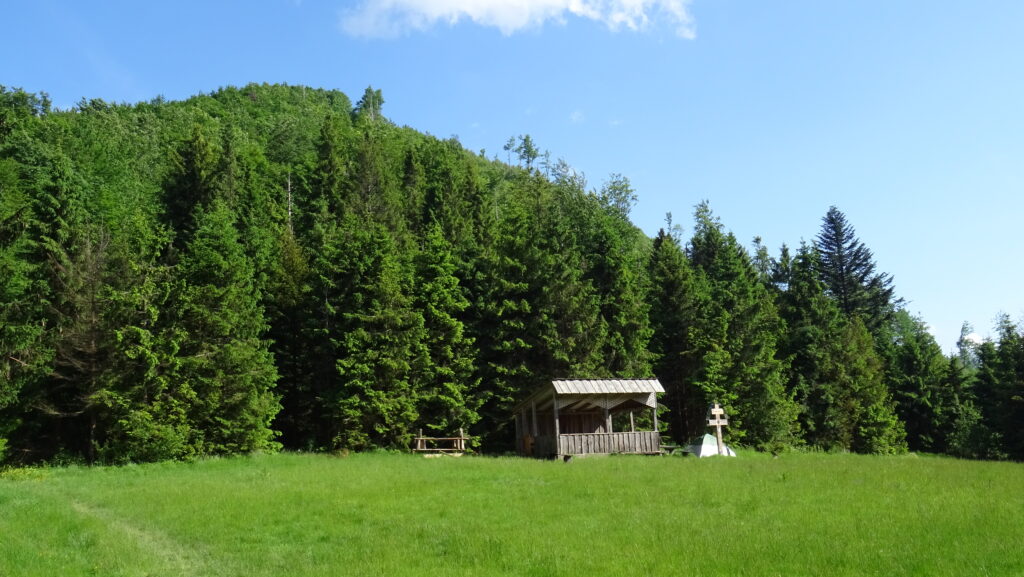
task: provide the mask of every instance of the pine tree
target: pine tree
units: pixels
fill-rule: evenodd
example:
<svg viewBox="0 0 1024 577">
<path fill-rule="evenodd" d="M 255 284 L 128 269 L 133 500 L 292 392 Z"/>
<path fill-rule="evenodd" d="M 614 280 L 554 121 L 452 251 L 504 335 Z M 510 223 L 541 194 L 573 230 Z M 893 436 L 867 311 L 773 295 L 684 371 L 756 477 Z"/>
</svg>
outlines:
<svg viewBox="0 0 1024 577">
<path fill-rule="evenodd" d="M 236 231 L 234 215 L 219 197 L 196 216 L 196 231 L 182 255 L 179 267 L 179 286 L 170 304 L 174 315 L 174 325 L 184 331 L 185 339 L 177 353 L 179 365 L 172 376 L 191 390 L 188 418 L 196 436 L 190 440 L 198 454 L 226 454 L 276 449 L 277 445 L 270 424 L 280 408 L 274 388 L 278 376 L 268 342 L 263 339 L 267 326 L 254 284 L 252 267 L 245 255 Z"/>
<path fill-rule="evenodd" d="M 820 277 L 829 292 L 836 300 L 841 311 L 848 317 L 859 316 L 872 333 L 876 334 L 892 316 L 899 303 L 893 296 L 892 278 L 888 274 L 875 272 L 876 267 L 872 252 L 857 238 L 853 226 L 848 223 L 844 214 L 832 205 L 822 220 L 822 226 L 815 243 L 820 255 Z"/>
<path fill-rule="evenodd" d="M 33 226 L 34 215 L 31 201 L 21 188 L 18 163 L 11 158 L 1 158 L 0 163 L 0 306 L 0 368 L 0 461 L 3 460 L 8 436 L 17 423 L 18 418 L 9 416 L 8 407 L 15 408 L 23 387 L 41 374 L 49 357 L 49 350 L 44 344 L 45 325 L 39 299 L 33 293 L 33 279 L 38 278 L 40 264 L 30 260 L 32 244 L 29 231 Z"/>
<path fill-rule="evenodd" d="M 23 419 L 17 431 L 18 443 L 28 460 L 49 459 L 59 454 L 69 457 L 94 459 L 97 406 L 95 395 L 102 387 L 101 374 L 110 347 L 102 317 L 104 306 L 101 293 L 107 235 L 102 228 L 89 223 L 83 196 L 84 184 L 68 159 L 57 151 L 48 154 L 45 176 L 40 175 L 34 199 L 34 225 L 29 232 L 31 245 L 30 260 L 37 264 L 31 297 L 38 300 L 41 326 L 45 328 L 40 349 L 46 356 L 45 367 L 22 393 Z"/>
<path fill-rule="evenodd" d="M 182 143 L 171 154 L 172 169 L 164 186 L 164 200 L 166 208 L 166 221 L 170 229 L 176 232 L 174 246 L 179 251 L 189 242 L 196 228 L 197 207 L 208 207 L 220 189 L 219 174 L 220 168 L 220 153 L 209 141 L 201 125 L 193 124 L 190 139 Z"/>
<path fill-rule="evenodd" d="M 597 195 L 602 209 L 596 212 L 588 238 L 584 239 L 581 249 L 591 268 L 586 276 L 592 281 L 600 299 L 600 314 L 607 328 L 601 353 L 601 363 L 611 375 L 630 377 L 650 374 L 651 364 L 648 347 L 652 332 L 646 306 L 647 300 L 643 279 L 645 262 L 649 256 L 649 242 L 627 218 L 636 196 L 628 180 L 620 175 L 613 175 Z"/>
<path fill-rule="evenodd" d="M 977 350 L 980 363 L 974 392 L 982 418 L 991 431 L 997 450 L 1012 459 L 1019 460 L 1024 459 L 1024 435 L 1019 424 L 1024 421 L 1024 373 L 1024 332 L 1005 314 L 998 319 L 996 328 L 998 341 L 984 342 Z"/>
<path fill-rule="evenodd" d="M 511 449 L 513 440 L 507 417 L 513 405 L 541 382 L 544 377 L 533 374 L 536 342 L 528 334 L 528 327 L 536 320 L 533 302 L 538 297 L 532 292 L 528 274 L 529 266 L 523 260 L 532 235 L 522 233 L 528 221 L 523 213 L 512 213 L 509 206 L 502 222 L 488 221 L 481 229 L 480 245 L 465 280 L 472 304 L 469 310 L 467 329 L 477 346 L 480 413 L 481 418 L 472 434 L 480 436 L 485 446 L 498 450 Z"/>
<path fill-rule="evenodd" d="M 827 450 L 850 450 L 885 453 L 903 451 L 903 428 L 896 415 L 884 378 L 884 366 L 874 347 L 873 342 L 859 318 L 847 320 L 817 277 L 819 254 L 814 247 L 802 244 L 796 255 L 789 262 L 787 275 L 776 270 L 777 278 L 786 289 L 779 296 L 780 310 L 787 327 L 778 352 L 789 362 L 788 389 L 801 408 L 799 419 L 802 439 L 812 446 Z"/>
<path fill-rule="evenodd" d="M 781 289 L 778 299 L 780 314 L 786 326 L 779 348 L 779 355 L 788 365 L 787 389 L 800 407 L 799 423 L 803 439 L 812 445 L 821 446 L 825 437 L 822 429 L 826 414 L 833 410 L 831 400 L 838 396 L 831 390 L 836 384 L 825 380 L 825 374 L 834 362 L 833 356 L 842 330 L 843 318 L 833 299 L 829 298 L 817 276 L 818 266 L 818 252 L 812 247 L 802 243 L 794 258 L 781 258 L 774 274 L 776 283 Z"/>
<path fill-rule="evenodd" d="M 733 440 L 774 450 L 791 442 L 797 408 L 783 387 L 783 365 L 776 357 L 776 346 L 781 328 L 778 313 L 764 284 L 760 281 L 749 256 L 731 233 L 726 234 L 706 203 L 699 204 L 695 214 L 696 228 L 689 247 L 689 256 L 699 277 L 707 284 L 710 296 L 698 314 L 696 347 L 703 356 L 700 370 L 693 384 L 703 392 L 707 402 L 720 402 L 731 415 L 729 435 Z"/>
<path fill-rule="evenodd" d="M 443 435 L 449 435 L 459 428 L 468 430 L 479 418 L 480 397 L 476 394 L 479 381 L 475 374 L 475 353 L 473 339 L 466 334 L 465 326 L 461 319 L 470 304 L 463 292 L 459 280 L 455 275 L 456 269 L 451 246 L 443 235 L 439 225 L 435 223 L 427 232 L 423 248 L 417 256 L 417 294 L 415 308 L 423 314 L 425 344 L 429 358 L 421 375 L 417 376 L 420 425 Z"/>
<path fill-rule="evenodd" d="M 702 390 L 692 385 L 699 372 L 701 359 L 698 353 L 696 331 L 698 310 L 708 305 L 702 300 L 707 298 L 706 286 L 699 286 L 677 237 L 661 229 L 655 238 L 649 266 L 652 337 L 649 345 L 655 357 L 654 372 L 667 391 L 663 402 L 668 409 L 669 432 L 677 443 L 685 443 L 704 429 L 705 422 L 703 418 L 707 407 L 707 401 Z"/>
<path fill-rule="evenodd" d="M 416 376 L 423 374 L 428 360 L 422 315 L 411 306 L 412 276 L 409 269 L 399 258 L 392 238 L 382 227 L 364 222 L 351 215 L 343 221 L 344 248 L 339 252 L 338 270 L 344 289 L 343 299 L 334 310 L 340 329 L 333 341 L 337 356 L 338 389 L 331 392 L 331 414 L 336 420 L 336 433 L 331 441 L 335 447 L 354 449 L 381 447 L 399 448 L 408 446 L 418 417 Z"/>
<path fill-rule="evenodd" d="M 956 404 L 955 392 L 947 386 L 948 361 L 922 321 L 902 309 L 897 311 L 888 333 L 889 337 L 884 343 L 882 349 L 887 358 L 887 382 L 896 402 L 897 413 L 906 428 L 908 447 L 916 451 L 944 452 L 947 444 L 946 437 L 953 424 Z"/>
<path fill-rule="evenodd" d="M 315 432 L 318 415 L 316 405 L 311 361 L 315 358 L 312 352 L 318 349 L 310 339 L 310 319 L 314 310 L 311 300 L 312 280 L 310 264 L 292 230 L 286 227 L 279 231 L 277 261 L 269 276 L 266 303 L 267 320 L 270 326 L 268 335 L 280 377 L 278 391 L 281 395 L 282 407 L 274 426 L 282 432 L 281 441 L 286 447 L 309 449 L 316 446 Z"/>
<path fill-rule="evenodd" d="M 103 432 L 97 447 L 100 459 L 105 462 L 142 462 L 195 457 L 200 452 L 191 442 L 196 436 L 187 415 L 193 396 L 192 388 L 174 375 L 180 364 L 179 352 L 186 338 L 184 331 L 174 324 L 174 315 L 168 300 L 174 288 L 172 269 L 160 261 L 171 241 L 170 233 L 137 211 L 123 226 L 130 234 L 113 243 L 109 252 L 110 268 L 107 308 L 108 324 L 113 330 L 115 341 L 106 372 L 106 387 L 96 398 L 103 408 Z"/>
<path fill-rule="evenodd" d="M 348 205 L 349 185 L 352 169 L 352 163 L 349 150 L 346 146 L 346 140 L 350 127 L 346 124 L 348 120 L 329 113 L 325 118 L 321 127 L 317 150 L 317 163 L 313 178 L 312 192 L 307 199 L 303 199 L 303 213 L 311 220 L 323 209 L 333 213 L 340 213 Z M 303 230 L 311 229 L 312 221 L 308 224 L 304 223 Z"/>
</svg>

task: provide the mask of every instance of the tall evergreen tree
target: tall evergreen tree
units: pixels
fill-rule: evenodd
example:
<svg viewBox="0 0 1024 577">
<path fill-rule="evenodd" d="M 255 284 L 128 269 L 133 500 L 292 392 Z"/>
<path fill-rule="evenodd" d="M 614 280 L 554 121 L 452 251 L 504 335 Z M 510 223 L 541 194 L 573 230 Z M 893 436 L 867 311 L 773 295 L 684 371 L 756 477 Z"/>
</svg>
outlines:
<svg viewBox="0 0 1024 577">
<path fill-rule="evenodd" d="M 477 346 L 480 409 L 481 418 L 473 432 L 490 448 L 511 449 L 513 440 L 507 417 L 513 405 L 544 378 L 535 374 L 534 349 L 538 344 L 527 333 L 531 323 L 537 322 L 534 302 L 538 297 L 531 286 L 526 251 L 531 249 L 532 235 L 522 233 L 530 228 L 526 214 L 507 207 L 502 221 L 489 220 L 481 230 L 480 246 L 465 280 L 472 304 L 469 310 L 467 329 Z"/>
<path fill-rule="evenodd" d="M 1019 424 L 1024 422 L 1024 381 L 1024 331 L 1005 314 L 998 319 L 996 328 L 998 341 L 985 342 L 977 349 L 980 365 L 974 390 L 982 419 L 994 434 L 992 438 L 1000 452 L 1015 460 L 1024 460 L 1024 435 Z"/>
<path fill-rule="evenodd" d="M 908 446 L 913 451 L 945 452 L 947 444 L 946 438 L 954 422 L 957 402 L 955 391 L 948 386 L 948 361 L 923 322 L 902 309 L 897 311 L 888 331 L 890 337 L 883 343 L 882 352 L 887 358 L 887 382 L 896 402 L 897 412 L 906 429 Z"/>
<path fill-rule="evenodd" d="M 190 137 L 171 153 L 171 170 L 164 188 L 167 224 L 171 230 L 176 232 L 174 246 L 179 251 L 188 243 L 196 228 L 197 207 L 208 207 L 218 193 L 220 183 L 219 173 L 222 167 L 220 163 L 220 153 L 210 142 L 201 124 L 193 124 Z"/>
<path fill-rule="evenodd" d="M 417 257 L 417 295 L 415 305 L 424 317 L 424 339 L 428 357 L 422 374 L 417 376 L 420 424 L 444 436 L 452 434 L 458 427 L 467 430 L 479 419 L 480 398 L 477 394 L 478 379 L 475 375 L 475 356 L 474 341 L 467 334 L 462 318 L 470 304 L 460 286 L 451 246 L 441 232 L 440 226 L 436 224 L 428 230 L 423 247 Z"/>
<path fill-rule="evenodd" d="M 187 416 L 192 397 L 191 387 L 174 376 L 180 361 L 178 353 L 186 336 L 183 330 L 174 324 L 174 312 L 168 300 L 174 288 L 172 269 L 160 260 L 171 241 L 171 234 L 139 211 L 122 226 L 133 233 L 113 241 L 109 253 L 109 287 L 107 295 L 107 324 L 112 330 L 115 344 L 109 356 L 104 389 L 97 394 L 104 420 L 102 434 L 97 444 L 100 459 L 106 462 L 140 462 L 193 457 L 198 452 L 190 442 L 194 435 Z"/>
<path fill-rule="evenodd" d="M 903 447 L 903 430 L 893 411 L 893 405 L 884 381 L 883 364 L 859 318 L 846 319 L 817 277 L 819 254 L 816 248 L 803 244 L 785 268 L 776 270 L 775 278 L 784 288 L 779 297 L 780 311 L 787 328 L 778 351 L 789 363 L 788 389 L 800 407 L 799 421 L 803 440 L 812 446 L 828 450 L 852 450 L 883 453 L 900 451 Z"/>
<path fill-rule="evenodd" d="M 835 390 L 839 383 L 825 379 L 835 363 L 836 346 L 843 329 L 843 318 L 834 300 L 827 296 L 818 276 L 818 252 L 812 247 L 802 243 L 794 258 L 786 258 L 786 252 L 779 260 L 774 273 L 775 281 L 781 291 L 778 297 L 780 314 L 786 326 L 779 348 L 779 354 L 788 364 L 788 389 L 800 407 L 799 423 L 803 439 L 812 445 L 830 449 L 830 435 L 824 431 L 828 415 L 836 412 L 832 405 L 839 395 Z"/>
<path fill-rule="evenodd" d="M 797 411 L 792 399 L 786 394 L 783 384 L 783 365 L 776 357 L 776 346 L 781 328 L 778 313 L 764 284 L 760 281 L 749 256 L 731 233 L 726 233 L 706 202 L 698 205 L 695 214 L 696 228 L 689 247 L 689 255 L 698 275 L 707 282 L 710 297 L 698 314 L 697 347 L 703 355 L 701 369 L 694 383 L 704 394 L 708 402 L 720 402 L 732 415 L 729 433 L 733 440 L 772 449 L 791 443 Z"/>
<path fill-rule="evenodd" d="M 33 293 L 33 279 L 38 276 L 37 268 L 41 264 L 30 261 L 31 243 L 28 232 L 33 223 L 33 212 L 30 200 L 21 187 L 18 163 L 10 158 L 0 158 L 0 305 L 0 351 L 4 351 L 0 359 L 0 461 L 4 456 L 7 436 L 16 423 L 16 418 L 6 416 L 5 409 L 16 405 L 20 392 L 26 381 L 38 376 L 47 355 L 41 348 L 45 328 L 38 300 Z"/>
<path fill-rule="evenodd" d="M 859 317 L 845 323 L 829 363 L 823 375 L 823 381 L 833 385 L 823 391 L 826 410 L 818 427 L 819 435 L 817 444 L 823 447 L 849 450 L 866 453 L 897 453 L 905 450 L 905 431 L 895 412 L 895 407 L 884 381 L 884 369 L 869 333 Z"/>
<path fill-rule="evenodd" d="M 991 358 L 991 343 L 985 343 L 980 346 L 969 337 L 974 330 L 968 323 L 964 323 L 957 344 L 957 354 L 950 356 L 945 385 L 953 392 L 954 402 L 952 424 L 948 432 L 946 452 L 957 457 L 980 459 L 1001 459 L 1007 456 L 1001 445 L 1002 436 L 992 429 L 991 422 L 984 417 L 978 395 L 979 391 L 985 396 L 986 383 L 980 379 L 983 358 Z"/>
<path fill-rule="evenodd" d="M 583 237 L 584 258 L 590 262 L 590 271 L 586 276 L 592 280 L 600 300 L 600 313 L 607 327 L 601 354 L 602 363 L 612 375 L 632 377 L 651 374 L 651 360 L 648 347 L 652 332 L 649 322 L 644 267 L 650 251 L 649 242 L 628 219 L 629 211 L 637 198 L 627 178 L 613 174 L 597 195 L 603 210 L 597 211 L 592 221 L 590 234 Z"/>
<path fill-rule="evenodd" d="M 414 432 L 413 427 L 418 418 L 417 376 L 424 373 L 428 360 L 423 316 L 411 306 L 412 274 L 397 253 L 393 239 L 380 225 L 368 224 L 351 215 L 343 221 L 344 248 L 339 252 L 338 272 L 344 287 L 343 300 L 336 309 L 336 320 L 341 329 L 333 342 L 337 355 L 338 389 L 330 392 L 331 413 L 337 428 L 331 443 L 336 447 L 355 449 L 378 447 L 407 448 Z"/>
<path fill-rule="evenodd" d="M 109 347 L 102 320 L 104 305 L 102 298 L 106 235 L 103 229 L 89 223 L 84 198 L 84 184 L 69 160 L 57 151 L 49 156 L 45 180 L 39 181 L 34 200 L 36 218 L 30 234 L 32 246 L 30 259 L 38 264 L 32 295 L 41 304 L 39 320 L 46 331 L 42 336 L 47 357 L 45 372 L 22 391 L 23 419 L 18 428 L 19 445 L 28 459 L 47 459 L 58 455 L 93 458 L 97 404 L 94 396 L 101 387 L 101 373 Z"/>
<path fill-rule="evenodd" d="M 317 446 L 314 432 L 319 415 L 316 410 L 313 370 L 314 351 L 318 350 L 311 339 L 310 328 L 315 323 L 314 306 L 311 295 L 312 280 L 310 264 L 292 229 L 285 227 L 279 230 L 276 265 L 271 268 L 266 301 L 266 312 L 269 325 L 268 335 L 280 377 L 278 390 L 281 395 L 282 410 L 273 426 L 282 432 L 281 441 L 286 447 L 307 449 Z"/>
<path fill-rule="evenodd" d="M 893 315 L 895 306 L 900 303 L 893 296 L 892 277 L 885 273 L 877 273 L 872 253 L 857 237 L 854 229 L 841 211 L 833 205 L 823 218 L 821 229 L 814 243 L 820 254 L 820 276 L 828 291 L 836 300 L 841 311 L 848 317 L 859 316 L 873 334 L 877 333 Z"/>
<path fill-rule="evenodd" d="M 702 390 L 693 384 L 698 377 L 702 359 L 697 346 L 698 311 L 706 308 L 708 295 L 706 286 L 699 284 L 677 238 L 661 229 L 655 238 L 649 266 L 652 335 L 650 346 L 655 357 L 654 372 L 667 391 L 663 402 L 668 409 L 669 432 L 677 442 L 684 443 L 704 429 L 707 399 Z"/>
<path fill-rule="evenodd" d="M 196 232 L 183 253 L 179 267 L 179 286 L 170 304 L 174 313 L 174 325 L 184 331 L 185 339 L 177 353 L 180 362 L 173 376 L 191 391 L 188 418 L 193 427 L 190 442 L 198 454 L 225 454 L 272 449 L 277 446 L 270 424 L 280 407 L 274 387 L 278 377 L 268 343 L 264 338 L 267 327 L 253 279 L 253 270 L 240 243 L 233 214 L 222 200 L 216 198 L 208 209 L 201 210 L 196 219 Z"/>
</svg>

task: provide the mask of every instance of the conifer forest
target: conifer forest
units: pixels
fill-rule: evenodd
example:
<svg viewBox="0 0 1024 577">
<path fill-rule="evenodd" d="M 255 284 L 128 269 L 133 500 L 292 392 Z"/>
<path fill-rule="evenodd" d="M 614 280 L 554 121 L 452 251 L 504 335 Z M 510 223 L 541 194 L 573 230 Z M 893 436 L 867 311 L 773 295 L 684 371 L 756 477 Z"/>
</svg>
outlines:
<svg viewBox="0 0 1024 577">
<path fill-rule="evenodd" d="M 287 85 L 250 85 L 179 100 L 121 104 L 85 99 L 69 110 L 53 110 L 46 95 L 0 87 L 0 459 L 7 463 L 127 463 L 282 450 L 310 451 L 407 449 L 418 429 L 444 437 L 464 427 L 481 453 L 503 453 L 513 446 L 512 406 L 552 378 L 658 377 L 666 389 L 660 412 L 664 433 L 681 443 L 704 431 L 707 404 L 719 401 L 731 417 L 728 442 L 767 451 L 794 449 L 870 453 L 927 452 L 982 459 L 1024 460 L 1024 329 L 1009 317 L 1000 318 L 992 339 L 978 343 L 963 336 L 955 353 L 944 354 L 922 319 L 909 314 L 890 274 L 880 270 L 839 207 L 827 208 L 814 240 L 778 250 L 739 241 L 705 201 L 692 208 L 692 221 L 672 222 L 651 239 L 629 220 L 636 193 L 622 174 L 594 184 L 523 134 L 488 154 L 393 123 L 384 114 L 384 94 L 369 87 L 355 104 L 342 92 Z"/>
</svg>

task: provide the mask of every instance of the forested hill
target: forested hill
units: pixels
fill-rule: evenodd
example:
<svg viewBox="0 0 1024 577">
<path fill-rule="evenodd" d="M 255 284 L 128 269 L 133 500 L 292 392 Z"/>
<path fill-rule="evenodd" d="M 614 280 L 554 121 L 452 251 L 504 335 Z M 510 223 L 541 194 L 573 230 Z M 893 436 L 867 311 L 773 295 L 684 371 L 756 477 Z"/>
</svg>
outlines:
<svg viewBox="0 0 1024 577">
<path fill-rule="evenodd" d="M 404 448 L 417 428 L 449 434 L 464 426 L 492 453 L 510 447 L 510 407 L 535 387 L 555 377 L 659 376 L 668 392 L 663 400 L 668 433 L 682 441 L 701 431 L 707 402 L 721 401 L 732 415 L 731 442 L 775 450 L 786 446 L 877 452 L 925 450 L 975 457 L 1024 457 L 1020 396 L 1024 337 L 1006 320 L 999 339 L 946 358 L 919 321 L 901 310 L 888 275 L 875 272 L 871 255 L 836 208 L 828 211 L 816 242 L 772 258 L 762 246 L 748 252 L 717 220 L 706 203 L 698 206 L 689 240 L 672 227 L 650 240 L 628 220 L 635 193 L 618 174 L 593 189 L 564 162 L 554 162 L 525 135 L 508 141 L 503 163 L 387 120 L 381 92 L 368 89 L 355 105 L 341 92 L 288 86 L 248 85 L 180 101 L 114 105 L 94 100 L 65 111 L 51 110 L 45 96 L 0 88 L 0 456 L 11 462 L 82 460 L 93 462 L 149 461 L 287 448 L 308 450 Z"/>
</svg>

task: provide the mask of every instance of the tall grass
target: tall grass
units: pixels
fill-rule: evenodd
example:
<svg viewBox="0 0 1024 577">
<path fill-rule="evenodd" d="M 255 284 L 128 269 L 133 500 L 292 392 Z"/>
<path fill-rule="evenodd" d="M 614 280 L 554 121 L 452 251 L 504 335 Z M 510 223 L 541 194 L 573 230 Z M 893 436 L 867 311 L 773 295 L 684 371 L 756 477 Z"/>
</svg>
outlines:
<svg viewBox="0 0 1024 577">
<path fill-rule="evenodd" d="M 743 456 L 737 459 L 622 457 L 578 459 L 570 464 L 510 458 L 427 459 L 405 455 L 362 454 L 345 458 L 286 454 L 198 462 L 94 469 L 78 468 L 11 471 L 0 478 L 0 576 L 108 575 L 139 576 L 522 575 L 526 576 L 717 575 L 1024 575 L 1024 465 L 970 462 L 935 458 L 828 455 Z"/>
</svg>

